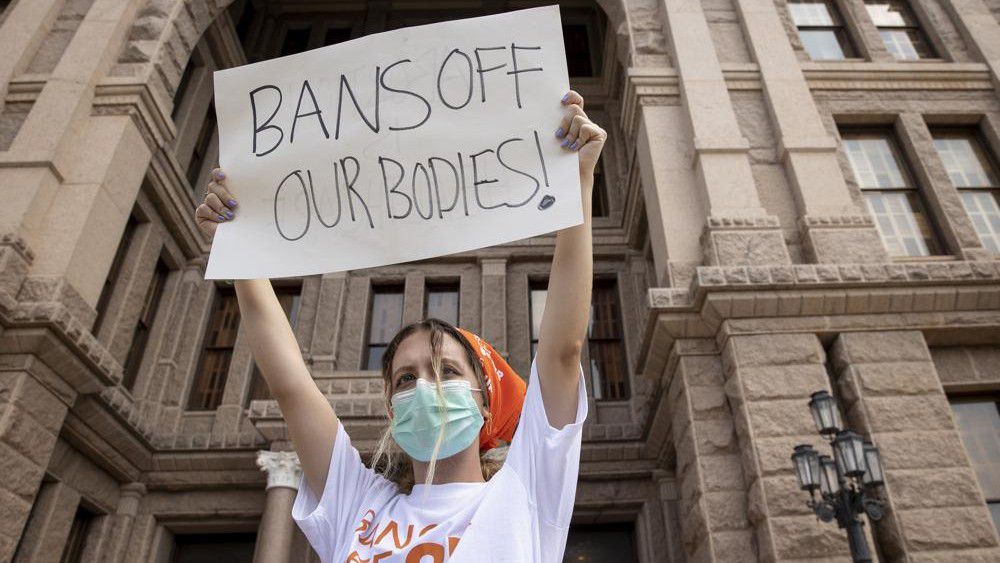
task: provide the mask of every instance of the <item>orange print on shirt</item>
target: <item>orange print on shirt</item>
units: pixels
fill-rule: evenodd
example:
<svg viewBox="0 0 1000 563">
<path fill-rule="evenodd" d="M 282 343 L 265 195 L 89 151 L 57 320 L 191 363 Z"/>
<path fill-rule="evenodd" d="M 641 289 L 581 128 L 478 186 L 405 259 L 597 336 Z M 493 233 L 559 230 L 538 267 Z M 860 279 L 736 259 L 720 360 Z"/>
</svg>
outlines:
<svg viewBox="0 0 1000 563">
<path fill-rule="evenodd" d="M 437 527 L 437 523 L 426 525 L 417 534 L 417 539 L 413 536 L 414 524 L 405 525 L 405 537 L 400 537 L 400 523 L 390 519 L 380 531 L 380 523 L 372 524 L 375 517 L 374 511 L 368 509 L 355 529 L 358 543 L 368 549 L 362 549 L 369 558 L 363 557 L 358 550 L 351 551 L 344 563 L 376 563 L 398 554 L 405 556 L 405 563 L 443 563 L 453 554 L 459 543 L 460 537 L 451 535 L 447 539 L 447 544 L 436 542 L 425 542 L 410 546 L 411 541 L 418 539 Z M 385 541 L 390 537 L 392 541 Z"/>
</svg>

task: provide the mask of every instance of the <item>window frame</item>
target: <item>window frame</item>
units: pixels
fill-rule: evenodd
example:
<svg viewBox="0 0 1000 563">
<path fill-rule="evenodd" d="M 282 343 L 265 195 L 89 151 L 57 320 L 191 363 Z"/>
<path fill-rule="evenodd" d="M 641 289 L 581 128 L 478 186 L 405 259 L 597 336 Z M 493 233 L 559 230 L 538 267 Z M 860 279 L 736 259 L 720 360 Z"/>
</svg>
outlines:
<svg viewBox="0 0 1000 563">
<path fill-rule="evenodd" d="M 131 392 L 137 380 L 144 357 L 149 338 L 157 319 L 161 303 L 170 274 L 170 269 L 162 258 L 158 258 L 153 274 L 144 296 L 142 309 L 134 327 L 128 353 L 123 364 L 123 374 L 121 385 Z"/>
<path fill-rule="evenodd" d="M 533 312 L 534 307 L 532 297 L 534 291 L 545 291 L 547 301 L 548 283 L 548 278 L 540 278 L 538 279 L 529 279 L 528 288 L 528 293 L 529 347 L 529 360 L 533 360 L 537 350 L 540 334 L 535 335 L 534 330 L 535 322 Z M 541 319 L 538 319 L 539 323 L 539 331 L 540 333 Z M 544 311 L 544 304 L 541 309 Z"/>
<path fill-rule="evenodd" d="M 108 309 L 115 289 L 119 281 L 125 260 L 136 238 L 136 234 L 141 223 L 132 211 L 129 215 L 110 266 L 96 306 L 96 314 L 92 328 L 92 334 L 97 335 L 103 327 L 103 323 L 107 320 Z"/>
<path fill-rule="evenodd" d="M 941 60 L 941 56 L 936 45 L 930 39 L 929 35 L 924 29 L 924 25 L 911 4 L 910 0 L 863 0 L 865 11 L 869 19 L 878 32 L 885 48 L 896 61 Z M 918 55 L 917 59 L 900 58 L 896 57 L 881 34 L 884 30 L 903 31 L 909 37 L 911 46 Z M 902 6 L 903 10 L 898 10 L 904 21 L 903 25 L 878 24 L 869 6 L 881 4 Z M 920 44 L 924 46 L 927 52 L 925 57 L 917 47 L 918 43 L 914 41 L 914 36 L 918 39 Z"/>
<path fill-rule="evenodd" d="M 949 182 L 959 193 L 960 197 L 964 192 L 980 194 L 985 193 L 991 195 L 996 206 L 1000 207 L 1000 166 L 989 144 L 977 127 L 933 126 L 929 128 L 939 157 L 948 174 L 948 170 L 940 150 L 935 144 L 941 138 L 964 138 L 969 140 L 974 154 L 992 183 L 987 185 L 975 186 L 958 186 L 952 181 L 949 173 Z M 1000 232 L 993 233 L 995 249 L 993 254 L 1000 255 Z M 982 239 L 983 235 L 977 227 L 977 233 L 984 248 L 989 249 L 990 244 Z M 969 209 L 963 197 L 963 207 L 976 228 L 972 217 L 973 213 Z"/>
<path fill-rule="evenodd" d="M 955 430 L 968 456 L 968 448 L 963 437 L 963 430 L 959 424 L 957 415 L 954 411 L 954 403 L 985 403 L 992 402 L 997 410 L 997 415 L 1000 419 L 1000 390 L 993 391 L 945 393 L 955 421 Z M 988 496 L 979 480 L 978 471 L 970 454 L 969 459 L 970 466 L 976 478 L 976 483 L 983 495 L 985 506 L 992 516 L 990 505 L 1000 505 L 1000 490 L 996 496 Z M 1000 534 L 1000 527 L 994 520 L 994 526 Z"/>
<path fill-rule="evenodd" d="M 915 179 L 912 166 L 899 144 L 896 133 L 891 126 L 877 127 L 862 127 L 845 126 L 837 128 L 847 162 L 859 190 L 867 206 L 868 202 L 867 193 L 878 194 L 905 194 L 911 207 L 911 216 L 927 249 L 927 254 L 913 255 L 909 254 L 895 255 L 891 253 L 881 229 L 877 215 L 870 209 L 866 209 L 872 216 L 884 247 L 892 260 L 933 259 L 937 257 L 950 256 L 940 235 L 940 231 L 923 194 L 923 188 Z M 885 139 L 903 184 L 899 186 L 887 186 L 867 187 L 863 186 L 851 159 L 846 143 L 853 137 L 872 137 Z M 927 234 L 920 232 L 916 212 L 921 213 L 928 228 Z"/>
<path fill-rule="evenodd" d="M 188 394 L 185 410 L 197 412 L 214 412 L 222 402 L 229 373 L 232 367 L 232 361 L 241 323 L 240 313 L 234 288 L 225 286 L 216 286 L 210 314 L 202 338 L 201 350 L 195 373 Z M 208 342 L 215 323 L 216 313 L 224 316 L 219 322 L 219 332 L 225 330 L 225 316 L 228 312 L 233 315 L 235 325 L 232 329 L 232 344 L 215 344 Z M 225 368 L 215 382 L 211 381 L 205 373 L 205 362 L 210 352 L 220 351 L 224 353 L 228 349 L 228 356 L 225 360 Z M 203 397 L 200 402 L 196 401 L 200 393 Z M 197 391 L 204 387 L 207 391 Z M 225 303 L 228 307 L 222 308 Z"/>
<path fill-rule="evenodd" d="M 617 277 L 596 275 L 593 281 L 593 287 L 587 333 L 587 370 L 589 374 L 595 400 L 600 401 L 627 401 L 631 399 L 631 380 L 625 340 L 624 321 L 624 308 L 622 303 L 621 292 Z M 595 343 L 617 343 L 619 349 L 617 355 L 620 359 L 621 381 L 624 390 L 619 393 L 608 392 L 612 389 L 612 381 L 604 377 L 604 372 L 596 376 L 593 369 L 595 358 L 593 351 Z M 617 336 L 593 336 L 592 332 L 596 310 L 596 304 L 595 300 L 599 291 L 607 291 L 613 298 L 613 304 L 617 311 L 617 317 L 613 322 Z"/>
<path fill-rule="evenodd" d="M 803 49 L 812 61 L 831 61 L 862 60 L 858 49 L 854 43 L 846 21 L 836 0 L 803 0 L 799 1 L 791 0 L 787 4 L 809 4 L 813 3 L 822 4 L 827 7 L 827 13 L 832 21 L 831 25 L 819 25 L 799 24 L 795 19 L 794 14 L 789 7 L 789 15 L 803 45 Z M 827 58 L 817 59 L 812 56 L 801 33 L 805 31 L 828 31 L 832 32 L 842 52 L 843 58 Z"/>
<path fill-rule="evenodd" d="M 461 307 L 462 303 L 461 296 L 461 284 L 460 280 L 447 280 L 443 281 L 425 281 L 424 289 L 423 312 L 423 319 L 429 318 L 430 297 L 432 293 L 455 293 L 456 297 L 455 319 L 454 326 L 459 326 L 461 317 Z M 450 322 L 450 319 L 439 319 Z"/>
<path fill-rule="evenodd" d="M 369 293 L 369 298 L 366 310 L 366 314 L 364 338 L 364 344 L 362 347 L 362 356 L 360 360 L 360 369 L 367 371 L 380 371 L 380 366 L 373 368 L 368 365 L 372 346 L 379 346 L 386 347 L 390 341 L 384 342 L 373 343 L 371 339 L 372 335 L 372 323 L 374 310 L 375 296 L 380 293 L 389 294 L 399 294 L 403 302 L 400 315 L 400 328 L 402 328 L 402 324 L 405 313 L 405 281 L 398 281 L 396 282 L 384 282 L 372 283 Z"/>
</svg>

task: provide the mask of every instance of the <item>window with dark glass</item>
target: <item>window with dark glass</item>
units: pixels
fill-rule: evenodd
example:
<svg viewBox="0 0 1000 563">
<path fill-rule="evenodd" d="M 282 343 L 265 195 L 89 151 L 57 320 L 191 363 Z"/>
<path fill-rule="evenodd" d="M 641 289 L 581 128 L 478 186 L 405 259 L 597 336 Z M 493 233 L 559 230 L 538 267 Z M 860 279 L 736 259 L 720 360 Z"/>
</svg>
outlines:
<svg viewBox="0 0 1000 563">
<path fill-rule="evenodd" d="M 1000 176 L 995 165 L 975 131 L 958 129 L 937 129 L 932 132 L 935 145 L 951 181 L 958 190 L 964 206 L 978 234 L 983 246 L 995 254 L 1000 254 L 1000 207 L 997 202 L 1000 195 Z"/>
<path fill-rule="evenodd" d="M 186 174 L 189 184 L 197 189 L 196 185 L 210 148 L 216 132 L 216 128 L 217 120 L 214 105 L 214 101 L 209 105 L 195 142 L 190 161 L 189 161 Z"/>
<path fill-rule="evenodd" d="M 1000 397 L 996 396 L 976 397 L 954 398 L 950 400 L 960 434 L 984 495 L 996 529 L 1000 532 Z"/>
<path fill-rule="evenodd" d="M 225 386 L 234 346 L 239 328 L 240 316 L 236 295 L 232 288 L 218 288 L 209 324 L 206 330 L 202 352 L 189 397 L 187 409 L 192 410 L 214 410 L 220 404 Z"/>
<path fill-rule="evenodd" d="M 195 72 L 201 65 L 197 52 L 191 54 L 190 60 L 186 66 L 174 95 L 172 113 L 172 118 L 176 119 L 177 114 L 186 95 L 189 89 L 191 81 Z"/>
<path fill-rule="evenodd" d="M 174 551 L 171 559 L 172 563 L 252 563 L 256 540 L 256 535 L 243 533 L 221 534 L 187 534 L 174 536 Z"/>
<path fill-rule="evenodd" d="M 60 558 L 60 563 L 77 563 L 81 561 L 86 541 L 86 537 L 93 521 L 94 514 L 81 506 L 77 507 L 69 533 Z"/>
<path fill-rule="evenodd" d="M 104 320 L 114 289 L 122 270 L 125 258 L 138 225 L 138 221 L 130 214 L 117 248 L 99 297 L 96 309 L 97 313 L 92 331 L 95 335 L 100 329 Z"/>
<path fill-rule="evenodd" d="M 889 254 L 895 257 L 906 257 L 927 256 L 941 253 L 933 229 L 924 209 L 923 203 L 892 137 L 888 131 L 843 131 L 842 136 L 846 152 L 855 177 Z"/>
<path fill-rule="evenodd" d="M 585 525 L 570 525 L 563 562 L 634 562 L 640 560 L 636 557 L 634 523 L 604 523 Z"/>
<path fill-rule="evenodd" d="M 301 297 L 301 286 L 277 286 L 273 289 L 293 331 L 297 324 Z M 254 362 L 250 388 L 245 405 L 254 400 L 268 400 L 273 398 L 266 382 L 260 372 L 258 365 Z"/>
<path fill-rule="evenodd" d="M 898 60 L 913 60 L 936 57 L 936 54 L 921 29 L 918 21 L 906 0 L 865 0 L 867 11 L 878 30 L 887 50 Z"/>
<path fill-rule="evenodd" d="M 629 398 L 629 384 L 622 329 L 621 309 L 615 280 L 598 278 L 594 281 L 588 333 L 588 339 L 591 379 L 595 399 L 619 400 Z"/>
<path fill-rule="evenodd" d="M 129 351 L 123 366 L 123 376 L 122 385 L 129 390 L 133 388 L 146 347 L 151 330 L 154 323 L 169 272 L 168 267 L 159 259 L 154 272 L 153 277 L 144 297 L 143 306 L 134 329 Z"/>
<path fill-rule="evenodd" d="M 849 39 L 841 16 L 833 0 L 793 0 L 788 3 L 788 8 L 801 40 L 811 60 L 840 60 L 857 56 Z"/>
<path fill-rule="evenodd" d="M 363 360 L 363 369 L 370 370 L 380 370 L 382 356 L 389 342 L 402 327 L 403 303 L 404 289 L 402 285 L 381 285 L 372 287 L 372 295 L 370 303 L 368 321 L 368 335 L 365 356 Z"/>
<path fill-rule="evenodd" d="M 547 281 L 534 281 L 529 284 L 529 318 L 531 326 L 530 337 L 531 358 L 534 359 L 537 349 L 539 339 L 541 323 L 547 297 Z"/>
<path fill-rule="evenodd" d="M 280 52 L 280 56 L 290 55 L 300 53 L 309 49 L 309 43 L 311 31 L 311 27 L 305 27 L 286 29 Z"/>
<path fill-rule="evenodd" d="M 352 37 L 352 29 L 349 27 L 331 26 L 326 29 L 324 36 L 324 41 L 323 45 L 327 46 L 336 44 L 350 40 Z"/>
<path fill-rule="evenodd" d="M 450 323 L 457 327 L 459 323 L 459 312 L 460 292 L 458 283 L 436 283 L 427 285 L 425 289 L 425 301 L 424 318 L 436 318 Z"/>
<path fill-rule="evenodd" d="M 597 217 L 606 217 L 608 214 L 608 191 L 607 180 L 604 168 L 603 161 L 599 160 L 598 164 L 595 168 L 594 173 L 594 184 L 592 192 L 592 216 Z"/>
</svg>

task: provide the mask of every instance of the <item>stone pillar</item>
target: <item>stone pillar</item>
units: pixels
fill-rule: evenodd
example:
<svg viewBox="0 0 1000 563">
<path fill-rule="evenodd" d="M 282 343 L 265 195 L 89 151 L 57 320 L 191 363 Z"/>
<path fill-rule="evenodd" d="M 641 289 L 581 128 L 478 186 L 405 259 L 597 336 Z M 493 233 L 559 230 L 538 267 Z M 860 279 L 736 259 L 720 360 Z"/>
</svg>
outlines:
<svg viewBox="0 0 1000 563">
<path fill-rule="evenodd" d="M 337 352 L 346 305 L 348 273 L 343 272 L 325 274 L 321 275 L 318 303 L 314 310 L 315 316 L 312 333 L 309 357 L 314 372 L 325 373 L 332 372 L 337 366 Z M 352 370 L 357 366 L 351 366 Z"/>
<path fill-rule="evenodd" d="M 663 514 L 664 534 L 664 541 L 667 545 L 668 561 L 679 563 L 686 560 L 682 536 L 680 531 L 681 527 L 679 519 L 679 494 L 677 480 L 671 475 L 666 475 L 662 470 L 658 470 L 654 475 L 658 485 L 661 508 Z"/>
<path fill-rule="evenodd" d="M 693 162 L 697 185 L 703 197 L 705 213 L 708 217 L 702 243 L 705 261 L 711 265 L 790 264 L 790 257 L 776 217 L 767 214 L 760 202 L 749 161 L 749 141 L 741 134 L 701 2 L 694 0 L 664 0 L 665 28 L 668 33 L 678 75 L 681 99 L 693 134 Z M 669 183 L 656 189 L 667 189 Z"/>
<path fill-rule="evenodd" d="M 667 394 L 673 415 L 671 427 L 677 457 L 676 472 L 680 492 L 677 511 L 687 560 L 693 562 L 756 560 L 753 531 L 747 518 L 747 489 L 731 412 L 724 388 L 723 368 L 713 345 L 700 347 L 711 355 L 681 355 Z"/>
<path fill-rule="evenodd" d="M 0 45 L 4 45 L 4 55 L 0 60 L 0 109 L 3 106 L 11 79 L 26 69 L 39 46 L 50 31 L 52 24 L 58 15 L 63 2 L 56 0 L 35 0 L 28 2 L 17 2 L 7 8 L 11 11 L 6 17 L 0 30 Z"/>
<path fill-rule="evenodd" d="M 703 229 L 708 212 L 698 194 L 699 190 L 689 148 L 691 136 L 689 117 L 679 103 L 669 104 L 661 95 L 672 90 L 667 84 L 672 77 L 670 69 L 634 70 L 629 73 L 630 91 L 635 90 L 636 103 L 641 111 L 636 137 L 636 158 L 643 194 L 658 286 L 686 288 L 693 277 L 695 268 L 703 263 L 699 236 Z"/>
<path fill-rule="evenodd" d="M 995 86 L 1000 91 L 1000 32 L 995 15 L 991 10 L 989 5 L 981 0 L 946 0 L 942 5 L 962 35 L 965 42 L 973 52 L 977 54 L 979 59 L 988 65 Z"/>
<path fill-rule="evenodd" d="M 805 503 L 807 497 L 799 490 L 790 456 L 796 444 L 807 443 L 817 445 L 821 438 L 817 433 L 807 405 L 812 392 L 831 388 L 825 367 L 825 354 L 819 339 L 814 334 L 758 334 L 754 335 L 725 335 L 722 359 L 726 375 L 725 389 L 733 412 L 747 486 L 746 499 L 749 518 L 755 532 L 759 559 L 766 562 L 834 558 L 848 555 L 847 536 L 836 525 L 820 522 Z"/>
<path fill-rule="evenodd" d="M 424 298 L 425 278 L 423 274 L 418 272 L 413 272 L 406 275 L 404 283 L 404 300 L 403 309 L 402 326 L 423 320 L 425 311 L 424 304 Z"/>
<path fill-rule="evenodd" d="M 93 553 L 86 554 L 85 560 L 106 563 L 122 563 L 127 561 L 126 556 L 129 541 L 142 497 L 147 493 L 146 488 L 144 484 L 137 482 L 123 484 L 120 489 L 118 506 L 116 512 L 105 517 L 110 520 L 104 528 L 108 533 L 102 538 L 101 547 Z M 92 551 L 88 547 L 88 552 Z"/>
<path fill-rule="evenodd" d="M 507 276 L 507 260 L 502 258 L 485 258 L 480 260 L 482 275 L 482 315 L 481 336 L 495 348 L 504 357 L 508 357 L 507 337 L 507 296 L 506 292 Z"/>
<path fill-rule="evenodd" d="M 1000 559 L 997 535 L 975 475 L 955 426 L 952 412 L 922 333 L 918 331 L 844 333 L 838 337 L 831 352 L 839 398 L 847 413 L 846 426 L 870 439 L 880 448 L 887 482 L 881 490 L 888 502 L 888 513 L 878 526 L 877 538 L 882 555 L 889 560 L 932 560 L 945 552 L 947 560 L 992 561 Z"/>
<path fill-rule="evenodd" d="M 291 517 L 291 511 L 297 491 L 301 473 L 298 457 L 294 452 L 282 452 L 258 451 L 257 464 L 267 475 L 266 498 L 264 511 L 258 532 L 254 556 L 254 563 L 289 563 L 295 528 L 295 524 Z"/>
<path fill-rule="evenodd" d="M 35 498 L 54 449 L 58 434 L 68 409 L 67 404 L 76 396 L 60 378 L 34 356 L 26 355 L 0 356 L 0 431 L 0 466 L 3 476 L 0 487 L 0 561 L 10 561 L 13 555 L 34 503 L 44 500 Z M 61 506 L 61 499 L 70 493 L 60 488 L 50 490 L 52 501 Z M 31 526 L 36 541 L 43 541 L 39 534 L 50 526 L 46 524 L 40 527 Z M 42 509 L 33 520 L 56 518 L 56 513 L 48 514 Z M 38 381 L 42 379 L 62 394 L 58 397 L 48 388 Z M 5 335 L 14 336 L 9 330 Z"/>
<path fill-rule="evenodd" d="M 145 3 L 138 0 L 95 0 L 38 96 L 9 150 L 0 155 L 0 200 L 5 201 L 0 216 L 0 233 L 12 233 L 23 238 L 38 253 L 23 292 L 25 301 L 60 301 L 86 325 L 91 318 L 119 237 L 151 154 L 129 115 L 92 117 L 92 101 L 96 83 L 103 78 L 119 53 L 124 36 L 139 6 Z M 60 189 L 70 183 L 72 189 Z"/>
<path fill-rule="evenodd" d="M 855 207 L 837 159 L 837 142 L 825 129 L 797 58 L 772 0 L 735 0 L 748 41 L 760 70 L 763 89 L 779 146 L 779 151 L 798 207 L 804 247 L 812 261 L 823 263 L 885 262 L 887 255 L 872 221 Z"/>
<path fill-rule="evenodd" d="M 14 559 L 14 563 L 28 563 L 50 561 L 58 561 L 64 549 L 80 500 L 80 494 L 62 483 L 56 482 L 49 482 L 42 487 L 35 501 L 35 505 Z M 5 551 L 0 560 L 9 561 L 13 551 Z"/>
</svg>

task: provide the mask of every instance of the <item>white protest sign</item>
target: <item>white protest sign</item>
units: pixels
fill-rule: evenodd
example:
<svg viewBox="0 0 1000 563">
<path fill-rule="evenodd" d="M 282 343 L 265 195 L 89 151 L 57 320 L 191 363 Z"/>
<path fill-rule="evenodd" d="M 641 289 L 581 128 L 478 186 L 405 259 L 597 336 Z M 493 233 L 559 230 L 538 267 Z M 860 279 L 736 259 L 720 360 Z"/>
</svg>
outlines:
<svg viewBox="0 0 1000 563">
<path fill-rule="evenodd" d="M 567 109 L 559 102 L 569 86 L 558 6 L 552 6 L 386 32 L 291 56 L 215 72 L 215 98 L 220 138 L 219 162 L 240 205 L 235 221 L 219 224 L 206 273 L 206 279 L 297 276 L 386 265 L 481 248 L 562 229 L 583 222 L 577 154 L 562 148 L 554 133 Z"/>
</svg>

